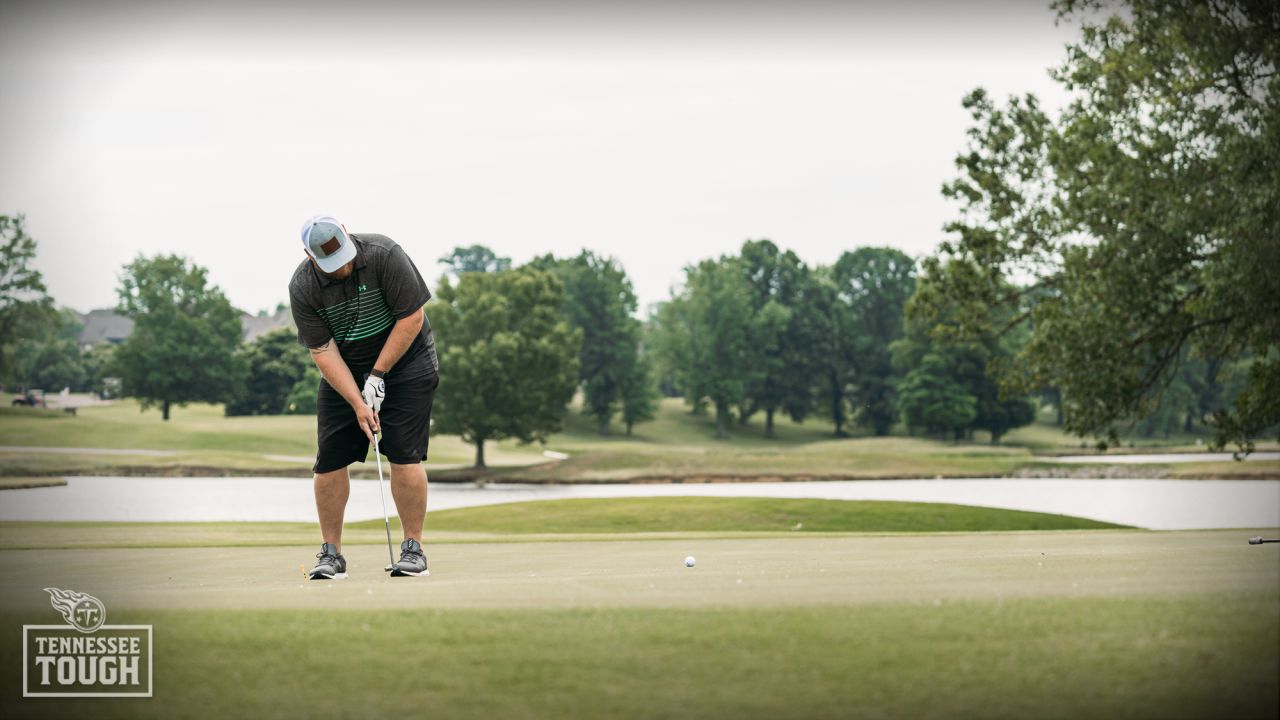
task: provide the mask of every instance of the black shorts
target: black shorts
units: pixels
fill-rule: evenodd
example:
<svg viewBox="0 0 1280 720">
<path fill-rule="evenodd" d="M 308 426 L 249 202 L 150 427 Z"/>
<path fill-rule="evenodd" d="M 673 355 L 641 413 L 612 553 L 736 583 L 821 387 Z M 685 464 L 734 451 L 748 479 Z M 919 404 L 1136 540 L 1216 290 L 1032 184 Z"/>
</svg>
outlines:
<svg viewBox="0 0 1280 720">
<path fill-rule="evenodd" d="M 415 464 L 427 459 L 430 419 L 434 394 L 438 384 L 438 376 L 430 364 L 417 364 L 418 368 L 406 369 L 387 375 L 386 394 L 379 413 L 382 434 L 379 440 L 379 450 L 393 464 Z M 354 462 L 366 462 L 369 440 L 358 425 L 355 412 L 345 399 L 322 379 L 319 384 L 317 399 L 317 434 L 318 450 L 313 472 L 323 473 L 341 469 Z M 363 387 L 364 377 L 356 376 L 358 386 Z"/>
</svg>

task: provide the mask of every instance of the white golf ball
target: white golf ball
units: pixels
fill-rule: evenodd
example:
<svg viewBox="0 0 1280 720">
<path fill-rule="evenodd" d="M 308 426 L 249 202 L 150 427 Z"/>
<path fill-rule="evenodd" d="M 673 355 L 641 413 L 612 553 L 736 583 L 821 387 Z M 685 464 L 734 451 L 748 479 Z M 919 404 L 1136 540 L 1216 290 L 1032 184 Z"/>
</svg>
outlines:
<svg viewBox="0 0 1280 720">
<path fill-rule="evenodd" d="M 691 568 L 695 566 L 696 561 L 694 557 L 690 555 L 685 558 L 684 562 L 685 566 Z"/>
</svg>

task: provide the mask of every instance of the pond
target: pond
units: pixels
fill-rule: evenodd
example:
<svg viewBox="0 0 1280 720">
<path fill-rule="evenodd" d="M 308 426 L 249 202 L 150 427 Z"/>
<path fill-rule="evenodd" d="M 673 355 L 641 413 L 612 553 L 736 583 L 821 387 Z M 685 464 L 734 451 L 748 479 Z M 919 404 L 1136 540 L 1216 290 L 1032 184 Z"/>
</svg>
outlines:
<svg viewBox="0 0 1280 720">
<path fill-rule="evenodd" d="M 677 496 L 761 497 L 940 502 L 1063 514 L 1153 529 L 1280 528 L 1280 480 L 1056 479 L 992 479 L 902 480 L 685 484 L 597 485 L 431 484 L 428 503 L 432 511 L 490 504 L 552 499 Z M 93 521 L 316 521 L 310 480 L 271 478 L 70 477 L 67 486 L 0 491 L 0 520 Z M 382 517 L 377 480 L 354 480 L 347 512 L 348 522 Z"/>
</svg>

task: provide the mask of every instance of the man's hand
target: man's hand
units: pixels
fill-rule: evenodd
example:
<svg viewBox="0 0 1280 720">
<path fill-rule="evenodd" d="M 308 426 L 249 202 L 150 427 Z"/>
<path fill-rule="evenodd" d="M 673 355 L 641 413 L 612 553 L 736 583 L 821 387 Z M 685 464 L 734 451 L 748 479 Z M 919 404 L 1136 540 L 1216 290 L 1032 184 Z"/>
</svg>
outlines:
<svg viewBox="0 0 1280 720">
<path fill-rule="evenodd" d="M 362 393 L 362 397 L 365 404 L 372 409 L 375 414 L 380 413 L 380 408 L 385 397 L 385 380 L 382 378 L 371 375 L 366 378 Z"/>
<path fill-rule="evenodd" d="M 374 434 L 380 430 L 380 420 L 376 412 L 367 405 L 361 403 L 354 407 L 357 418 L 357 423 L 360 428 L 366 435 L 370 442 L 374 442 Z"/>
</svg>

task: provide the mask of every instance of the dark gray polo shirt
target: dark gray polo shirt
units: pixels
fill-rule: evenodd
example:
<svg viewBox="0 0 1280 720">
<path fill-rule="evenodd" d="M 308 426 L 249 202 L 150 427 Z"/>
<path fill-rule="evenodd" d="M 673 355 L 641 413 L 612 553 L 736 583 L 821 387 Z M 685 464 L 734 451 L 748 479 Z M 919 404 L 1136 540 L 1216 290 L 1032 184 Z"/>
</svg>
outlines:
<svg viewBox="0 0 1280 720">
<path fill-rule="evenodd" d="M 374 234 L 350 234 L 357 250 L 353 271 L 344 281 L 323 276 L 307 258 L 296 268 L 289 285 L 290 302 L 299 342 L 308 347 L 316 347 L 333 338 L 358 384 L 374 365 L 396 321 L 422 308 L 431 295 L 422 277 L 403 249 L 387 236 Z M 434 343 L 429 321 L 424 320 L 422 330 L 388 375 L 406 370 L 435 372 L 437 365 Z"/>
</svg>

